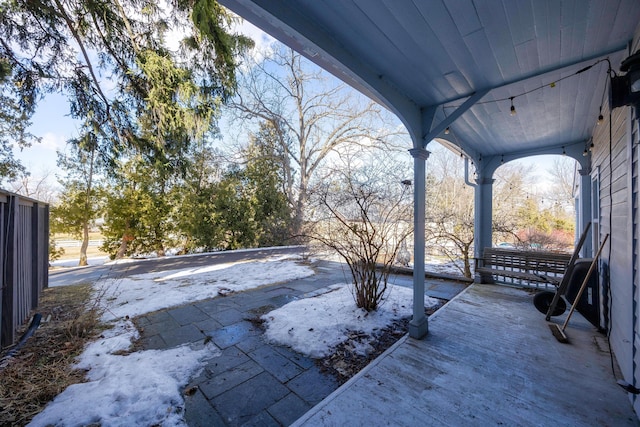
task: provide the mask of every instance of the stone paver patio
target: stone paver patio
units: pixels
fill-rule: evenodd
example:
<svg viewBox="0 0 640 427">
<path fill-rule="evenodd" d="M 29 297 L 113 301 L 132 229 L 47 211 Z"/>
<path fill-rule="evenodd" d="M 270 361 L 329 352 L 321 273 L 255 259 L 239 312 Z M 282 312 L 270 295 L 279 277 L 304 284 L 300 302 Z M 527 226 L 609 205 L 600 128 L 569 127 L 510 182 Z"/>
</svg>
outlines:
<svg viewBox="0 0 640 427">
<path fill-rule="evenodd" d="M 165 349 L 188 343 L 211 341 L 220 349 L 221 355 L 210 360 L 199 377 L 194 379 L 185 389 L 194 391 L 185 396 L 185 417 L 189 426 L 285 426 L 291 424 L 337 389 L 339 385 L 334 377 L 321 371 L 315 361 L 281 346 L 270 345 L 263 340 L 261 328 L 250 320 L 296 299 L 312 296 L 320 289 L 336 283 L 344 283 L 347 278 L 339 263 L 321 262 L 315 268 L 316 274 L 307 278 L 206 300 L 145 315 L 136 320 L 142 331 L 141 345 L 145 349 Z M 451 298 L 467 286 L 453 282 L 429 281 L 427 287 L 434 296 Z M 391 279 L 400 285 L 411 286 L 411 277 L 398 276 Z"/>
</svg>

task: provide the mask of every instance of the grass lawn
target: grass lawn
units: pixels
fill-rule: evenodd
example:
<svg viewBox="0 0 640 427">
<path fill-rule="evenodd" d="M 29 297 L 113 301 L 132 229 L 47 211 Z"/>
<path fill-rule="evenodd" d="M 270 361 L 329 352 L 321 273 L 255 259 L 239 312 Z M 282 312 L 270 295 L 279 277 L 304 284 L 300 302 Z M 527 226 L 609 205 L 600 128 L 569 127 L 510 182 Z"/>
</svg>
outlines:
<svg viewBox="0 0 640 427">
<path fill-rule="evenodd" d="M 79 259 L 80 255 L 80 246 L 74 246 L 70 247 L 68 246 L 62 246 L 65 252 L 59 259 L 62 260 L 75 259 Z M 87 249 L 87 257 L 93 257 L 108 256 L 107 253 L 100 250 L 99 247 L 93 246 L 89 246 Z"/>
<path fill-rule="evenodd" d="M 64 254 L 57 259 L 61 260 L 80 259 L 80 247 L 81 241 L 75 235 L 67 234 L 55 234 L 50 237 L 56 242 L 56 248 L 60 248 L 64 249 Z M 90 245 L 87 249 L 87 257 L 96 257 L 107 256 L 108 254 L 100 250 L 98 246 Z M 89 232 L 89 241 L 101 240 L 105 237 L 99 232 Z M 72 241 L 72 244 L 68 244 Z"/>
</svg>

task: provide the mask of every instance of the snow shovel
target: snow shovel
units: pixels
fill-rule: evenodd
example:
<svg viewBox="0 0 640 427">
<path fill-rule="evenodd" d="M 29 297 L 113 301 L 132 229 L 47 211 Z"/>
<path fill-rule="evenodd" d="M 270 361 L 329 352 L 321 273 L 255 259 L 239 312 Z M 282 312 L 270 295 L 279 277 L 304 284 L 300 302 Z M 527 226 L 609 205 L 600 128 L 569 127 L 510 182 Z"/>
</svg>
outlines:
<svg viewBox="0 0 640 427">
<path fill-rule="evenodd" d="M 595 269 L 598 259 L 610 234 L 606 234 L 595 257 L 594 258 L 586 275 L 581 285 L 569 312 L 563 325 L 560 327 L 556 324 L 549 324 L 551 331 L 556 339 L 562 343 L 567 343 L 569 342 L 568 338 L 564 332 L 573 313 L 584 291 L 592 273 Z"/>
<path fill-rule="evenodd" d="M 578 259 L 579 253 L 585 241 L 589 230 L 591 226 L 591 222 L 588 222 L 586 225 L 572 256 L 567 266 L 566 270 L 553 298 L 548 306 L 546 313 L 546 321 L 550 320 L 551 316 L 556 316 L 565 312 L 566 305 L 560 296 L 565 293 L 569 284 L 570 276 L 576 261 Z M 537 301 L 536 307 L 541 311 L 543 311 L 537 306 L 544 307 L 546 304 L 546 299 L 548 302 L 549 295 L 543 295 L 538 298 L 538 300 L 534 300 L 534 305 Z"/>
</svg>

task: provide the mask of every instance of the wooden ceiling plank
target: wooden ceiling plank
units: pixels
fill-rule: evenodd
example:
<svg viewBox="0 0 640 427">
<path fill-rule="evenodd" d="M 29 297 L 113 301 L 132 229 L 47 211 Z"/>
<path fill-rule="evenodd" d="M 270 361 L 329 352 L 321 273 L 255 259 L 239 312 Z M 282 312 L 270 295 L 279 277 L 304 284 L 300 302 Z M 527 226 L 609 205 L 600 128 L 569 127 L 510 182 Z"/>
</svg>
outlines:
<svg viewBox="0 0 640 427">
<path fill-rule="evenodd" d="M 536 30 L 533 24 L 533 8 L 530 0 L 503 0 L 503 6 L 508 18 L 507 25 L 514 45 L 519 45 L 535 39 L 536 35 Z"/>
<path fill-rule="evenodd" d="M 503 7 L 496 7 L 496 2 L 476 2 L 477 12 L 486 34 L 492 55 L 487 55 L 485 52 L 486 61 L 495 61 L 500 71 L 503 80 L 509 80 L 521 74 L 519 68 L 515 51 L 509 30 L 509 25 L 506 13 Z"/>
<path fill-rule="evenodd" d="M 461 3 L 467 3 L 462 1 L 452 2 L 429 2 L 417 1 L 416 6 L 423 18 L 450 58 L 451 69 L 456 71 L 466 82 L 468 86 L 466 90 L 455 89 L 460 93 L 470 93 L 474 87 L 486 87 L 487 83 L 483 76 L 479 78 L 467 70 L 475 70 L 477 65 L 463 39 L 463 34 L 471 34 L 465 31 L 471 28 L 480 28 L 475 8 L 459 9 L 457 22 L 452 16 L 449 7 Z M 464 30 L 460 29 L 455 23 L 464 21 L 469 23 L 464 25 Z M 453 97 L 449 94 L 449 98 Z"/>
<path fill-rule="evenodd" d="M 491 46 L 484 30 L 478 30 L 477 32 L 470 34 L 464 38 L 465 43 L 476 65 L 476 75 L 484 76 L 484 80 L 486 81 L 488 86 L 493 86 L 498 85 L 504 80 L 497 77 L 501 74 L 498 66 L 497 61 L 493 60 L 492 55 L 488 55 L 487 52 L 491 52 Z"/>
<path fill-rule="evenodd" d="M 560 46 L 561 32 L 560 15 L 557 10 L 546 2 L 537 1 L 533 3 L 533 13 L 534 25 L 536 29 L 538 46 L 538 53 L 540 65 L 543 68 L 560 62 Z"/>
<path fill-rule="evenodd" d="M 464 37 L 482 29 L 482 25 L 476 11 L 476 7 L 473 0 L 447 0 L 445 5 L 454 23 L 462 37 Z"/>
<path fill-rule="evenodd" d="M 422 99 L 431 97 L 444 98 L 446 93 L 452 93 L 446 86 L 446 80 L 442 77 L 443 73 L 438 68 L 438 61 L 433 60 L 425 62 L 417 53 L 423 48 L 415 42 L 409 32 L 406 31 L 404 24 L 391 15 L 389 10 L 382 8 L 371 9 L 366 7 L 367 2 L 362 3 L 358 0 L 354 0 L 355 5 L 364 9 L 362 11 L 372 25 L 380 29 L 380 34 L 384 34 L 387 46 L 381 45 L 384 52 L 391 47 L 397 54 L 397 61 L 385 61 L 376 65 L 379 69 L 384 70 L 384 74 L 391 76 L 397 81 L 400 88 L 407 94 L 412 94 L 420 93 Z M 413 76 L 413 81 L 402 78 L 408 74 Z M 443 48 L 440 54 L 447 55 Z M 431 48 L 438 49 L 435 44 Z M 382 59 L 385 55 L 379 55 Z M 406 83 L 403 87 L 402 83 Z"/>
<path fill-rule="evenodd" d="M 515 46 L 515 49 L 518 63 L 522 72 L 525 73 L 530 73 L 540 68 L 540 61 L 538 55 L 537 42 L 533 39 Z"/>
</svg>

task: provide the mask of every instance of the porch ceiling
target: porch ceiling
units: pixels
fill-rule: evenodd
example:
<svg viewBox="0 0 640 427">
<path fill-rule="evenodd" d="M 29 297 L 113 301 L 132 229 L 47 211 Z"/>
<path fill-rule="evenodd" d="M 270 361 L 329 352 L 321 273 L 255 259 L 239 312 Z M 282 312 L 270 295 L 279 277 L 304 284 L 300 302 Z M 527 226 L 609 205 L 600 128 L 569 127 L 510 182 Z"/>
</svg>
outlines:
<svg viewBox="0 0 640 427">
<path fill-rule="evenodd" d="M 640 20 L 640 3 L 636 0 L 489 0 L 428 0 L 221 0 L 221 3 L 398 114 L 416 139 L 438 137 L 450 140 L 472 157 L 501 155 L 517 157 L 518 153 L 563 151 L 560 147 L 589 140 L 595 125 L 606 87 L 608 63 L 603 61 L 583 72 L 578 71 L 608 56 L 614 70 L 618 70 L 621 61 L 629 54 L 629 43 Z M 450 124 L 451 133 L 445 136 L 444 129 L 455 113 L 456 108 L 475 93 L 479 100 Z M 510 96 L 513 100 L 518 115 L 510 116 Z"/>
</svg>

